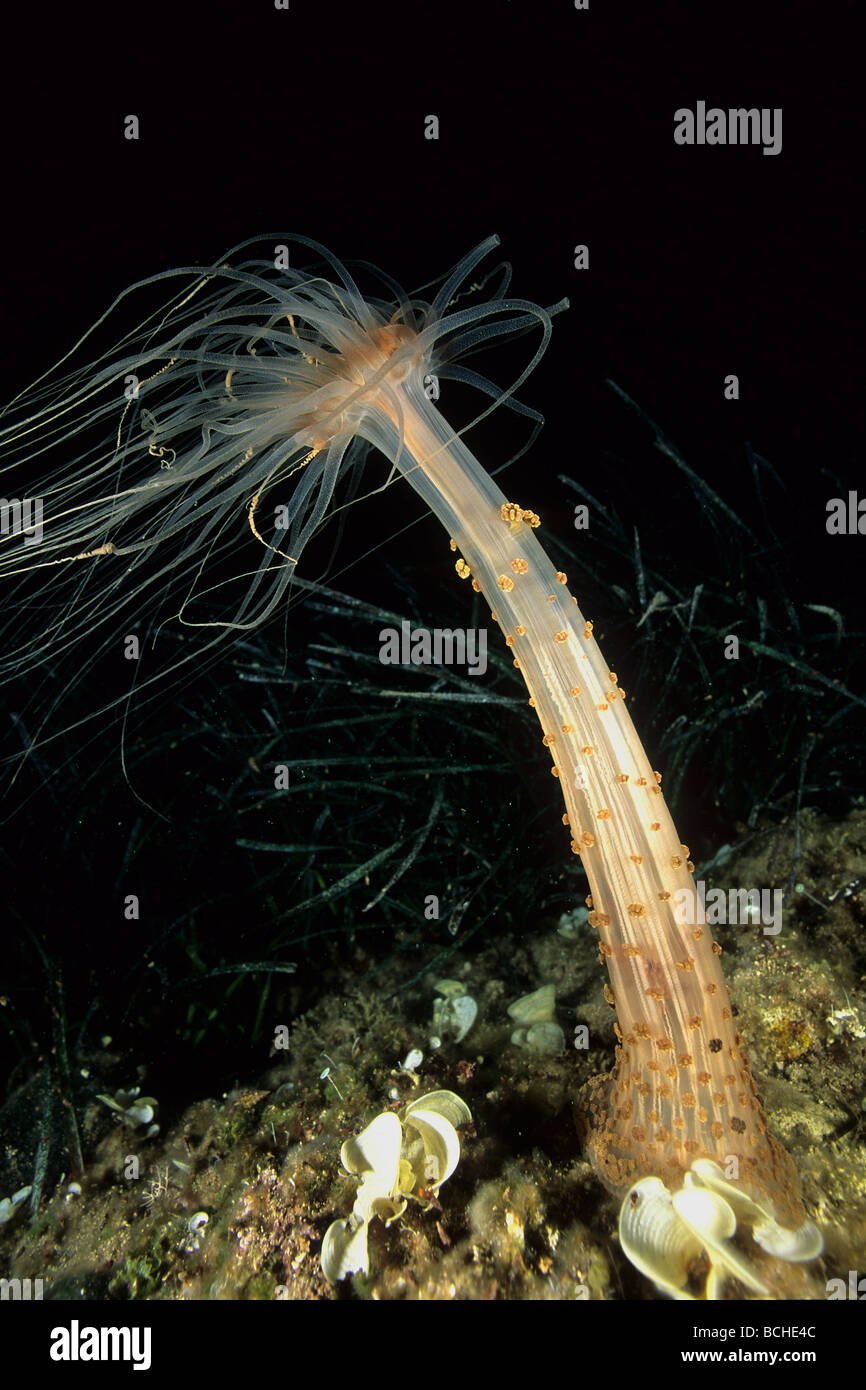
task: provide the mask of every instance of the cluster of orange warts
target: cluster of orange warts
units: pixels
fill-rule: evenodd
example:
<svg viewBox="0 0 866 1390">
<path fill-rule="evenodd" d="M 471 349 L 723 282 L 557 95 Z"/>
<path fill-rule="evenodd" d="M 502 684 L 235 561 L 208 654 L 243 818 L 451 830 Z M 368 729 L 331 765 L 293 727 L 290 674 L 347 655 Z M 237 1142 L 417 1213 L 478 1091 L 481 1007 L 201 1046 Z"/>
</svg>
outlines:
<svg viewBox="0 0 866 1390">
<path fill-rule="evenodd" d="M 523 523 L 535 529 L 541 524 L 537 514 L 514 503 L 504 503 L 500 509 L 500 517 L 513 534 Z M 619 698 L 625 699 L 626 692 L 618 683 L 617 672 L 608 671 L 610 686 L 604 693 L 605 699 L 595 707 L 601 712 L 606 712 L 612 702 Z M 595 836 L 587 829 L 577 838 L 571 840 L 572 853 L 579 855 L 596 844 Z M 633 785 L 640 787 L 649 786 L 650 793 L 660 795 L 661 773 L 655 772 L 655 785 L 648 784 L 648 779 L 641 776 L 634 779 Z M 529 566 L 523 558 L 517 558 L 511 562 L 511 570 L 518 575 L 527 573 Z M 461 558 L 456 561 L 455 569 L 461 578 L 470 578 L 471 570 L 465 560 Z M 514 581 L 509 575 L 500 575 L 497 582 L 504 592 L 514 589 Z M 600 807 L 596 814 L 599 821 L 610 820 L 612 813 L 608 807 Z M 556 742 L 557 734 L 543 733 L 542 740 L 544 747 L 550 747 Z M 554 634 L 554 640 L 560 644 L 569 641 L 569 631 L 561 630 Z M 586 641 L 592 640 L 593 622 L 586 620 L 583 636 Z M 636 903 L 629 909 L 637 918 L 647 911 L 643 904 Z M 556 571 L 556 579 L 563 586 L 567 584 L 567 576 L 563 571 Z M 594 745 L 585 745 L 581 750 L 586 757 L 592 756 L 595 751 Z M 573 725 L 563 724 L 560 732 L 567 736 L 573 733 Z M 629 774 L 621 771 L 616 780 L 622 784 L 629 782 Z M 575 699 L 581 696 L 581 687 L 573 686 L 570 692 Z M 526 628 L 519 624 L 515 629 L 515 634 L 521 637 L 526 634 Z M 559 779 L 560 770 L 554 761 L 550 773 Z M 507 645 L 513 647 L 515 638 L 509 634 L 504 637 Z M 660 822 L 654 821 L 649 828 L 654 831 L 660 830 Z M 570 823 L 567 813 L 562 816 L 562 824 L 567 827 Z M 673 867 L 678 867 L 682 861 L 676 855 Z M 670 894 L 662 892 L 658 895 L 663 900 L 669 898 Z M 473 588 L 480 593 L 478 582 L 472 579 Z M 529 703 L 532 708 L 537 707 L 534 698 L 530 697 Z M 450 548 L 456 552 L 456 543 L 451 539 Z M 520 670 L 520 662 L 515 658 L 514 667 Z M 491 611 L 492 621 L 498 621 L 496 613 Z M 549 594 L 548 601 L 555 602 L 555 595 Z M 632 855 L 634 862 L 640 862 L 640 856 Z M 693 865 L 689 862 L 688 869 L 693 872 Z M 688 850 L 683 846 L 687 859 Z"/>
</svg>

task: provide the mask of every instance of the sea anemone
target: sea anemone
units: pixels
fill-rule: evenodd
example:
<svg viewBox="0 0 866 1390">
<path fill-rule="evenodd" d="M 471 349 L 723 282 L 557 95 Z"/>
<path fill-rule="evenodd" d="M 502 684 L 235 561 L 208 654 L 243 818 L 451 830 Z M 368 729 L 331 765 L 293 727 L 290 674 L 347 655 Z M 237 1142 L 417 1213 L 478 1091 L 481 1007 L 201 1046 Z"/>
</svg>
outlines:
<svg viewBox="0 0 866 1390">
<path fill-rule="evenodd" d="M 400 473 L 430 502 L 431 486 L 410 448 L 416 418 L 424 420 L 425 446 L 435 454 L 461 448 L 460 439 L 434 408 L 441 380 L 449 378 L 478 388 L 492 398 L 475 422 L 503 403 L 538 422 L 541 417 L 512 397 L 546 349 L 553 309 L 508 296 L 511 268 L 502 263 L 470 285 L 475 268 L 499 243 L 491 235 L 421 295 L 408 295 L 386 275 L 363 262 L 351 271 L 321 246 L 305 237 L 261 238 L 238 245 L 215 266 L 188 266 L 149 277 L 124 292 L 54 368 L 0 412 L 0 458 L 4 491 L 0 578 L 4 593 L 0 683 L 21 682 L 27 694 L 15 717 L 24 755 L 61 733 L 56 710 L 88 669 L 111 649 L 135 661 L 133 681 L 125 680 L 85 716 L 93 717 L 175 674 L 194 660 L 200 670 L 223 637 L 259 626 L 287 602 L 303 552 L 323 524 L 366 491 L 380 492 Z M 505 390 L 458 362 L 494 340 L 515 336 L 536 326 L 541 336 L 525 368 Z M 176 285 L 175 293 L 94 361 L 80 363 L 97 339 L 155 292 Z M 156 638 L 165 627 L 204 630 L 160 660 L 153 655 Z M 392 472 L 363 468 L 372 445 L 392 460 Z M 363 277 L 377 292 L 362 294 L 357 281 Z"/>
</svg>

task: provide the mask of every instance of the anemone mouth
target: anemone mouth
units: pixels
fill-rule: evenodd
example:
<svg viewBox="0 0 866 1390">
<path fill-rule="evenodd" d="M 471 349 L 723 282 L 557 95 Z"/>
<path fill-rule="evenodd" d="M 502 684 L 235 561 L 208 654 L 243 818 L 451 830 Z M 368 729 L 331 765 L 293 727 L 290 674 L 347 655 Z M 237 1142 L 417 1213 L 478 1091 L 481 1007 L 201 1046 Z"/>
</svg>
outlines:
<svg viewBox="0 0 866 1390">
<path fill-rule="evenodd" d="M 372 330 L 369 335 L 370 340 L 381 355 L 386 358 L 391 358 L 402 348 L 416 343 L 418 335 L 409 325 L 403 322 L 396 321 L 384 324 Z"/>
<path fill-rule="evenodd" d="M 363 417 L 371 412 L 380 412 L 399 430 L 402 426 L 402 407 L 398 389 L 416 374 L 424 375 L 429 365 L 422 340 L 413 328 L 401 321 L 375 325 L 366 332 L 360 330 L 344 347 L 337 360 L 328 360 L 328 368 L 333 378 L 331 392 L 311 418 L 304 437 L 314 448 L 321 449 L 333 438 L 347 430 L 356 433 Z"/>
</svg>

